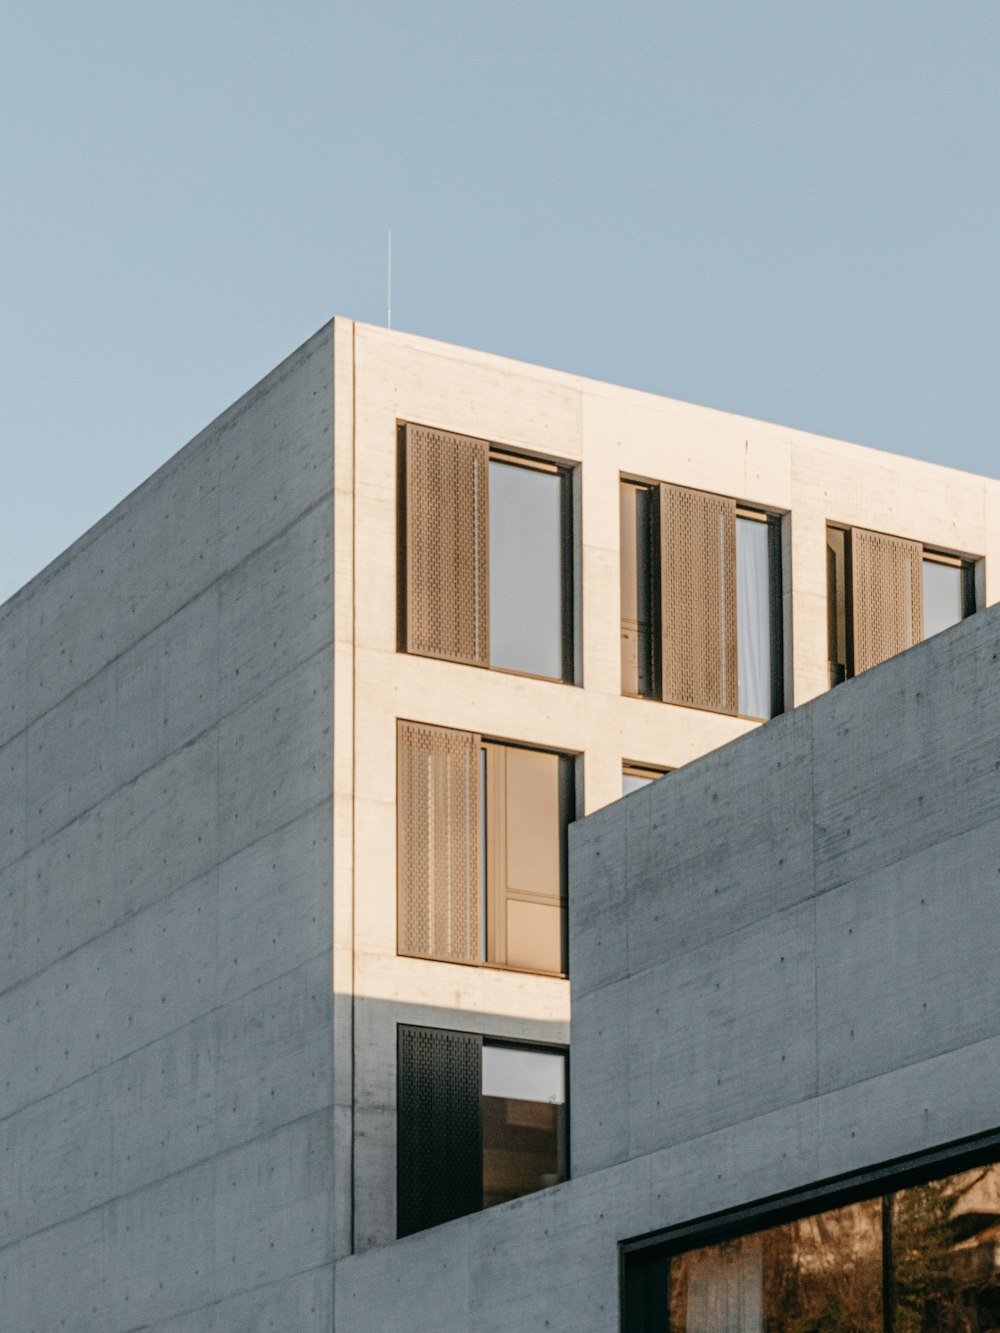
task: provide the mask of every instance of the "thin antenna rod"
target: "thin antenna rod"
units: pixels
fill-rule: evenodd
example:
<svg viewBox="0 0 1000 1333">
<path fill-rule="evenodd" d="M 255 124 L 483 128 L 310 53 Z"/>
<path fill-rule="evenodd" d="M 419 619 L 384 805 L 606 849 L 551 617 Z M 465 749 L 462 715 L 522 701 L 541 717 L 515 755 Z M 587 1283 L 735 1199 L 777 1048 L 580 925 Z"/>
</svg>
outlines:
<svg viewBox="0 0 1000 1333">
<path fill-rule="evenodd" d="M 391 331 L 392 325 L 392 234 L 391 227 L 388 231 L 387 242 L 387 328 Z"/>
</svg>

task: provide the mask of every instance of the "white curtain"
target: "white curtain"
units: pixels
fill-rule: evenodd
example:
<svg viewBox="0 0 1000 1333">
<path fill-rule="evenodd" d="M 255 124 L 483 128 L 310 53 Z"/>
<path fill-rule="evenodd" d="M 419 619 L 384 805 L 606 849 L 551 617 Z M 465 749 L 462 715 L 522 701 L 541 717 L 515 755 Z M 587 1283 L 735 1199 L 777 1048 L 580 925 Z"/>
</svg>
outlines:
<svg viewBox="0 0 1000 1333">
<path fill-rule="evenodd" d="M 737 596 L 738 709 L 741 715 L 766 719 L 771 716 L 771 669 L 768 523 L 738 518 L 736 524 Z"/>
<path fill-rule="evenodd" d="M 763 1285 L 760 1237 L 750 1236 L 688 1254 L 687 1319 L 685 1333 L 763 1333 Z"/>
</svg>

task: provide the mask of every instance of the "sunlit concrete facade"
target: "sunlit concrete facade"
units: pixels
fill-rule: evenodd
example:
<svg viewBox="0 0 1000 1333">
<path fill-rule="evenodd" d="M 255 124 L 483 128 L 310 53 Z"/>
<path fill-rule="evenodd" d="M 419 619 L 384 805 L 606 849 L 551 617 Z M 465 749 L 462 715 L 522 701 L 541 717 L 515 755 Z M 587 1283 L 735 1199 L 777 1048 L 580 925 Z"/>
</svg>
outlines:
<svg viewBox="0 0 1000 1333">
<path fill-rule="evenodd" d="M 676 769 L 758 728 L 756 721 L 621 695 L 618 488 L 622 474 L 717 493 L 781 516 L 785 707 L 811 700 L 828 689 L 826 523 L 890 532 L 975 561 L 978 605 L 998 600 L 1000 486 L 989 480 L 746 419 L 338 319 L 318 334 L 0 610 L 0 897 L 4 918 L 0 1020 L 4 1038 L 1 1274 L 20 1329 L 236 1329 L 268 1317 L 291 1329 L 331 1326 L 334 1260 L 391 1243 L 396 1235 L 396 1028 L 402 1022 L 567 1045 L 570 1038 L 570 979 L 398 956 L 396 900 L 396 724 L 405 718 L 576 755 L 578 815 L 594 812 L 620 797 L 623 760 Z M 577 682 L 567 685 L 398 651 L 397 426 L 403 421 L 474 437 L 573 467 Z"/>
<path fill-rule="evenodd" d="M 573 917 L 572 1180 L 345 1260 L 337 1265 L 337 1324 L 361 1333 L 519 1333 L 523 1328 L 595 1333 L 668 1328 L 665 1300 L 649 1322 L 619 1322 L 621 1244 L 706 1218 L 708 1233 L 726 1226 L 727 1212 L 942 1148 L 942 1176 L 954 1146 L 981 1135 L 990 1161 L 1000 1162 L 1000 1017 L 998 986 L 1000 837 L 1000 612 L 994 607 L 575 826 L 571 834 Z M 999 1212 L 995 1170 L 992 1214 L 980 1218 L 992 1271 L 978 1272 L 977 1285 L 1000 1291 L 1000 1264 L 992 1238 Z M 669 1328 L 717 1333 L 799 1325 L 720 1316 Z M 719 806 L 733 835 L 719 836 Z"/>
</svg>

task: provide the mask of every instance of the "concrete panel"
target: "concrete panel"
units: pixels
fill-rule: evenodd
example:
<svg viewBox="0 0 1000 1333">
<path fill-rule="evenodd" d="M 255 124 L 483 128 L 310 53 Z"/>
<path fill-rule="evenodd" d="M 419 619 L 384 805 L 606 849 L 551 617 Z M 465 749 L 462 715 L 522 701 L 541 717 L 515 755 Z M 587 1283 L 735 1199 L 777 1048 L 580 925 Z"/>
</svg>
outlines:
<svg viewBox="0 0 1000 1333">
<path fill-rule="evenodd" d="M 94 1116 L 103 1116 L 110 1124 L 113 1144 L 112 1187 L 108 1194 L 125 1195 L 205 1160 L 215 1153 L 236 1146 L 240 1139 L 226 1137 L 220 1122 L 217 1086 L 220 1054 L 218 1013 L 209 1013 L 122 1058 L 77 1087 L 87 1088 Z"/>
<path fill-rule="evenodd" d="M 218 448 L 205 447 L 212 434 L 212 428 L 183 450 L 123 504 L 119 510 L 121 647 L 132 645 L 209 587 L 220 574 L 221 520 L 218 476 L 220 463 Z"/>
<path fill-rule="evenodd" d="M 26 846 L 33 847 L 103 799 L 120 784 L 125 766 L 120 746 L 116 742 L 115 680 L 113 670 L 104 670 L 43 715 L 27 729 L 27 771 L 23 788 L 26 811 Z"/>
<path fill-rule="evenodd" d="M 470 1238 L 482 1215 L 473 1215 L 396 1242 L 388 1247 L 353 1256 L 336 1265 L 334 1283 L 335 1307 L 334 1329 L 357 1333 L 444 1333 L 467 1333 L 470 1329 Z"/>
<path fill-rule="evenodd" d="M 121 532 L 118 522 L 112 519 L 75 545 L 71 559 L 61 560 L 43 575 L 31 591 L 27 714 L 35 719 L 95 675 L 117 655 L 121 648 L 119 582 L 121 559 Z"/>
<path fill-rule="evenodd" d="M 218 985 L 220 1002 L 241 995 L 330 949 L 332 904 L 332 833 L 330 803 L 326 801 L 225 861 L 219 868 L 219 905 Z"/>
<path fill-rule="evenodd" d="M 218 1137 L 227 1144 L 241 1142 L 332 1105 L 331 1030 L 332 1001 L 330 948 L 322 955 L 224 1007 L 216 1013 L 218 1063 L 216 1068 L 215 1101 Z"/>
<path fill-rule="evenodd" d="M 1000 716 L 1000 621 L 995 614 L 979 614 L 846 684 L 818 703 L 815 723 L 817 888 L 832 888 L 1000 815 L 1000 771 L 993 720 Z"/>
<path fill-rule="evenodd" d="M 215 834 L 217 766 L 215 736 L 207 736 L 177 752 L 38 845 L 20 862 L 26 882 L 31 929 L 22 931 L 20 945 L 4 977 L 11 984 L 34 975 L 54 961 L 204 872 L 215 860 Z"/>
<path fill-rule="evenodd" d="M 326 325 L 205 432 L 218 448 L 221 501 L 221 569 L 232 569 L 331 490 L 333 469 L 333 381 L 332 324 Z"/>
<path fill-rule="evenodd" d="M 631 979 L 624 978 L 602 989 L 574 999 L 572 1040 L 569 1065 L 570 1087 L 570 1162 L 572 1175 L 585 1174 L 628 1158 L 630 1144 L 630 1078 L 634 1073 L 630 1066 L 629 1013 Z"/>
<path fill-rule="evenodd" d="M 120 781 L 128 781 L 196 737 L 218 719 L 218 592 L 213 588 L 182 608 L 115 662 L 114 734 L 101 738 L 103 751 L 118 750 Z"/>
<path fill-rule="evenodd" d="M 555 1188 L 484 1212 L 477 1220 L 470 1247 L 470 1315 L 467 1327 L 481 1333 L 509 1333 L 529 1329 L 576 1330 L 618 1328 L 617 1237 L 628 1233 L 629 1205 L 628 1177 L 601 1173 L 573 1183 L 573 1189 Z M 541 1233 L 546 1243 L 537 1243 Z"/>
<path fill-rule="evenodd" d="M 331 1121 L 329 1110 L 307 1117 L 217 1159 L 218 1173 L 214 1222 L 218 1286 L 234 1291 L 246 1290 L 328 1262 L 332 1251 L 330 1198 L 333 1188 L 330 1145 Z"/>
<path fill-rule="evenodd" d="M 333 1276 L 332 1263 L 221 1301 L 216 1301 L 195 1311 L 150 1326 L 149 1333 L 237 1333 L 275 1333 L 286 1330 L 296 1333 L 328 1333 L 333 1327 Z"/>
<path fill-rule="evenodd" d="M 225 712 L 243 703 L 265 689 L 332 640 L 333 570 L 332 533 L 333 510 L 332 494 L 325 494 L 285 531 L 238 566 L 220 582 L 220 685 Z"/>
<path fill-rule="evenodd" d="M 825 1091 L 1000 1035 L 1000 850 L 995 823 L 936 844 L 821 897 L 817 903 L 817 1039 L 820 1090 Z M 933 780 L 919 784 L 932 799 Z"/>
<path fill-rule="evenodd" d="M 745 738 L 701 759 L 681 780 L 659 784 L 652 799 L 649 836 L 629 838 L 627 927 L 629 967 L 632 973 L 758 921 L 812 896 L 812 835 L 811 730 L 809 715 L 785 714 Z"/>
<path fill-rule="evenodd" d="M 0 608 L 0 748 L 27 725 L 28 714 L 27 700 L 28 624 L 30 609 L 30 598 L 23 594 Z"/>
<path fill-rule="evenodd" d="M 814 905 L 805 903 L 632 977 L 629 988 L 630 1155 L 637 1156 L 813 1096 L 816 1091 Z M 586 1107 L 579 1107 L 574 1118 L 586 1116 Z"/>
<path fill-rule="evenodd" d="M 0 868 L 5 868 L 22 856 L 25 850 L 27 813 L 26 798 L 28 763 L 28 732 L 22 731 L 0 748 Z"/>
<path fill-rule="evenodd" d="M 332 658 L 325 648 L 241 709 L 227 717 L 220 726 L 219 743 L 220 786 L 219 853 L 224 858 L 249 845 L 329 798 L 332 790 L 331 713 Z"/>
<path fill-rule="evenodd" d="M 112 1192 L 113 1144 L 109 1071 L 103 1070 L 0 1121 L 0 1247 L 82 1213 L 109 1198 Z"/>
<path fill-rule="evenodd" d="M 45 971 L 0 996 L 0 1021 L 9 1055 L 9 1071 L 0 1113 L 5 1115 L 82 1077 L 189 1021 L 214 1005 L 216 944 L 214 871 L 66 956 Z"/>
<path fill-rule="evenodd" d="M 4 921 L 4 929 L 0 937 L 2 952 L 0 956 L 0 993 L 19 979 L 20 958 L 28 947 L 29 932 L 28 911 L 26 897 L 26 865 L 23 857 L 0 872 L 0 921 Z"/>
<path fill-rule="evenodd" d="M 110 1333 L 114 1329 L 128 1330 L 129 1324 L 113 1321 L 108 1285 L 107 1262 L 108 1244 L 107 1219 L 101 1210 L 93 1210 L 56 1228 L 51 1228 L 0 1250 L 0 1306 L 6 1326 L 18 1333 L 52 1333 L 64 1329 L 79 1333 Z"/>
<path fill-rule="evenodd" d="M 1000 1038 L 992 1038 L 846 1086 L 817 1099 L 816 1166 L 813 1178 L 823 1179 L 996 1129 L 1000 1099 Z"/>
<path fill-rule="evenodd" d="M 634 830 L 638 840 L 649 841 L 649 789 L 642 789 L 622 803 L 616 819 L 606 819 L 599 829 L 587 821 L 577 821 L 569 829 L 569 881 L 573 888 L 568 897 L 569 930 L 572 947 L 570 973 L 574 1004 L 578 1005 L 584 995 L 625 976 L 628 964 L 626 918 L 629 830 Z"/>
</svg>

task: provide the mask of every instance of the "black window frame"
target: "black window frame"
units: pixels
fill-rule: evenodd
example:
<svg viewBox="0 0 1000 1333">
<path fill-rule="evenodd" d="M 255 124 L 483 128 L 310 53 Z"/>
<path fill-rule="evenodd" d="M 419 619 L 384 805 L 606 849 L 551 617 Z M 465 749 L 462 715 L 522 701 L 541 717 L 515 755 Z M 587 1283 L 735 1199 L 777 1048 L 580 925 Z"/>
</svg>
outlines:
<svg viewBox="0 0 1000 1333">
<path fill-rule="evenodd" d="M 551 1042 L 494 1036 L 488 1033 L 477 1033 L 464 1030 L 433 1027 L 423 1024 L 401 1024 L 397 1025 L 396 1088 L 396 1118 L 398 1127 L 401 1120 L 401 1085 L 403 1077 L 402 1053 L 405 1033 L 458 1037 L 476 1045 L 479 1053 L 479 1113 L 478 1126 L 470 1126 L 470 1134 L 478 1140 L 479 1152 L 478 1186 L 481 1199 L 484 1142 L 483 1137 L 482 1050 L 484 1046 L 533 1051 L 560 1056 L 563 1060 L 565 1099 L 563 1104 L 564 1182 L 572 1176 L 570 1136 L 570 1046 Z M 482 1203 L 477 1209 L 467 1209 L 422 1225 L 404 1225 L 404 1201 L 407 1196 L 406 1167 L 402 1157 L 399 1133 L 397 1129 L 396 1178 L 397 1202 L 397 1237 L 414 1234 L 447 1221 L 486 1210 Z M 458 1192 L 474 1193 L 471 1183 L 458 1181 Z"/>
<path fill-rule="evenodd" d="M 619 497 L 626 486 L 648 493 L 646 525 L 641 531 L 637 520 L 637 545 L 641 541 L 649 574 L 647 587 L 636 591 L 644 604 L 642 608 L 650 625 L 649 661 L 638 666 L 640 689 L 637 693 L 625 690 L 623 680 L 619 686 L 623 697 L 663 703 L 663 632 L 661 606 L 663 550 L 659 498 L 660 489 L 677 484 L 622 472 L 618 475 Z M 736 518 L 766 523 L 768 530 L 768 577 L 771 674 L 771 712 L 768 718 L 722 710 L 724 714 L 751 721 L 765 722 L 786 712 L 786 637 L 784 594 L 784 523 L 788 513 L 765 505 L 733 499 L 718 492 L 700 492 L 734 503 Z M 732 569 L 733 593 L 736 597 L 737 568 Z M 642 690 L 641 683 L 644 677 L 649 688 Z M 698 711 L 720 711 L 700 707 Z"/>
<path fill-rule="evenodd" d="M 619 1304 L 621 1333 L 663 1333 L 662 1301 L 669 1295 L 669 1262 L 677 1255 L 749 1235 L 830 1210 L 882 1197 L 884 1215 L 885 1199 L 896 1192 L 980 1166 L 1000 1162 L 1000 1127 L 819 1181 L 811 1185 L 778 1193 L 619 1242 Z M 887 1331 L 890 1312 L 888 1301 L 884 1303 Z"/>
<path fill-rule="evenodd" d="M 581 809 L 581 754 L 519 740 L 446 727 L 439 723 L 424 723 L 409 719 L 397 718 L 396 862 L 397 956 L 467 966 L 567 979 L 570 971 L 569 906 L 569 827 L 579 816 Z M 404 870 L 401 864 L 402 835 L 400 827 L 407 813 L 404 806 L 406 799 L 400 780 L 400 733 L 409 727 L 466 737 L 476 743 L 478 749 L 476 803 L 480 816 L 476 854 L 478 863 L 481 956 L 477 958 L 444 956 L 433 952 L 426 953 L 403 947 L 401 940 L 401 895 L 405 891 Z M 490 795 L 484 772 L 487 752 L 490 748 L 530 752 L 550 756 L 558 760 L 559 850 L 562 915 L 560 938 L 562 968 L 548 972 L 491 957 L 487 929 L 503 890 L 491 880 L 492 852 L 495 835 L 492 827 Z"/>
<path fill-rule="evenodd" d="M 825 524 L 825 543 L 827 554 L 827 627 L 829 688 L 863 674 L 855 669 L 855 617 L 852 536 L 853 525 L 828 519 Z M 952 551 L 915 539 L 905 538 L 921 548 L 921 586 L 923 581 L 923 564 L 929 562 L 961 568 L 962 620 L 968 619 L 980 609 L 977 599 L 977 567 L 984 561 L 983 557 Z M 838 620 L 841 613 L 844 618 L 843 647 L 844 661 L 834 660 L 830 654 L 835 636 L 832 626 L 835 616 Z M 837 533 L 844 550 L 840 562 L 831 563 L 830 533 Z M 837 582 L 838 574 L 843 586 L 842 591 Z M 927 642 L 926 635 L 919 642 Z"/>
<path fill-rule="evenodd" d="M 490 661 L 471 663 L 444 653 L 424 652 L 408 647 L 407 577 L 409 542 L 407 527 L 407 427 L 434 432 L 437 428 L 409 420 L 397 419 L 396 514 L 397 555 L 397 651 L 412 656 L 425 656 L 535 680 L 578 686 L 582 683 L 579 644 L 578 606 L 579 558 L 577 531 L 577 480 L 579 462 L 546 457 L 518 446 L 494 441 L 478 441 L 472 436 L 457 436 L 487 447 L 489 461 L 557 475 L 560 480 L 560 639 L 561 675 L 557 676 L 540 675 L 494 664 Z M 488 535 L 486 553 L 487 585 L 490 554 Z"/>
</svg>

